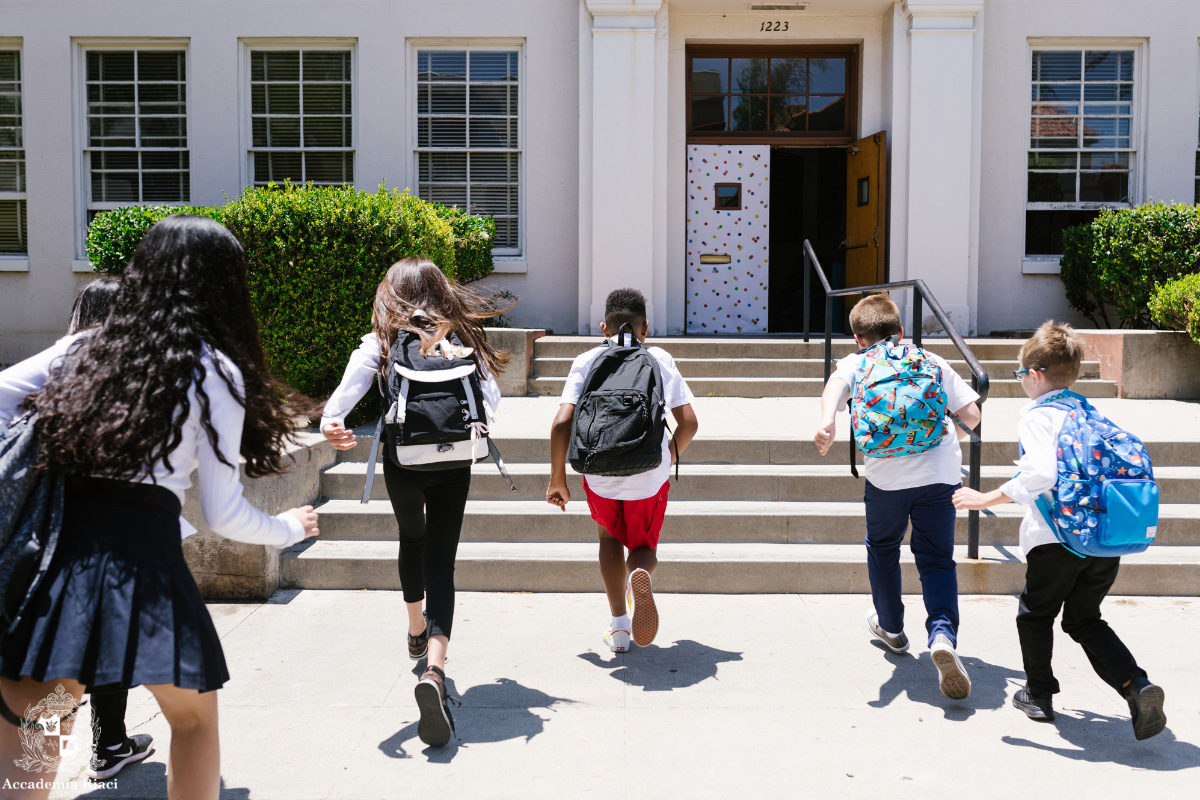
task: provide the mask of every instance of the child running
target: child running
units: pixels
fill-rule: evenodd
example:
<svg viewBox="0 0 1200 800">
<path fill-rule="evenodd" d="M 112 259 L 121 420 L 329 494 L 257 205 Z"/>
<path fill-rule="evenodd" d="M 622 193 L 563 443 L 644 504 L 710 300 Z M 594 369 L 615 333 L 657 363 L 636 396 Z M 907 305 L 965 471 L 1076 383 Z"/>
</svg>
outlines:
<svg viewBox="0 0 1200 800">
<path fill-rule="evenodd" d="M 955 510 L 951 502 L 952 492 L 961 485 L 962 455 L 957 439 L 966 434 L 945 419 L 928 421 L 944 427 L 945 433 L 933 447 L 910 455 L 878 456 L 864 450 L 866 538 L 869 577 L 874 605 L 867 613 L 867 626 L 873 636 L 894 653 L 907 652 L 910 643 L 903 631 L 904 609 L 901 594 L 900 546 L 911 521 L 911 547 L 920 577 L 927 615 L 926 626 L 932 659 L 939 671 L 939 688 L 950 699 L 963 699 L 971 693 L 971 682 L 956 651 L 959 622 L 956 567 L 954 559 Z M 850 325 L 860 351 L 840 360 L 822 395 L 822 423 L 813 437 L 821 455 L 827 454 L 835 438 L 836 414 L 851 396 L 859 397 L 860 384 L 869 374 L 868 358 L 909 358 L 924 351 L 901 353 L 897 347 L 904 333 L 898 308 L 886 294 L 874 294 L 862 298 L 849 313 Z M 966 426 L 973 429 L 979 424 L 978 396 L 943 358 L 924 352 L 940 370 L 940 387 L 945 391 L 946 409 L 953 411 Z M 916 420 L 915 409 L 901 407 L 892 412 Z"/>
<path fill-rule="evenodd" d="M 390 456 L 383 460 L 384 480 L 399 530 L 398 571 L 408 616 L 408 654 L 414 661 L 427 657 L 427 666 L 414 691 L 419 710 L 418 737 L 428 745 L 442 747 L 450 741 L 454 726 L 447 705 L 445 659 L 453 624 L 455 597 L 455 561 L 471 480 L 471 462 L 422 463 L 403 467 L 393 461 Z M 361 344 L 352 355 L 340 385 L 326 403 L 320 429 L 336 449 L 345 450 L 357 446 L 354 432 L 345 428 L 345 418 L 387 368 L 390 356 L 405 334 L 425 358 L 439 353 L 473 361 L 479 373 L 487 423 L 493 419 L 502 395 L 495 377 L 507 362 L 506 355 L 488 343 L 481 322 L 500 313 L 468 288 L 452 283 L 432 261 L 426 258 L 404 258 L 391 267 L 378 287 L 372 315 L 372 332 L 362 337 Z M 452 334 L 463 346 L 449 346 Z"/>
<path fill-rule="evenodd" d="M 42 468 L 66 474 L 64 512 L 57 546 L 47 570 L 0 647 L 0 685 L 9 708 L 26 709 L 62 686 L 78 700 L 85 687 L 147 685 L 172 727 L 167 785 L 170 798 L 217 798 L 221 787 L 216 692 L 229 678 L 220 640 L 181 550 L 179 511 L 195 470 L 203 515 L 213 531 L 237 541 L 286 547 L 319 532 L 311 505 L 271 517 L 253 508 L 243 496 L 238 457 L 251 478 L 285 471 L 285 447 L 295 430 L 293 415 L 267 371 L 248 288 L 246 255 L 227 229 L 208 219 L 178 213 L 153 225 L 135 251 L 109 313 L 97 328 L 65 337 L 47 350 L 0 373 L 0 422 L 10 422 L 25 406 L 38 414 L 34 429 Z M 14 783 L 30 779 L 13 757 L 22 750 L 17 726 L 0 721 L 0 779 Z M 31 796 L 45 797 L 52 783 L 46 780 Z"/>
<path fill-rule="evenodd" d="M 647 647 L 656 637 L 659 621 L 650 578 L 657 565 L 656 550 L 666 510 L 671 467 L 689 444 L 699 427 L 691 403 L 694 397 L 669 354 L 659 347 L 648 347 L 661 373 L 662 398 L 677 423 L 673 437 L 664 429 L 658 465 L 643 472 L 616 476 L 584 473 L 582 484 L 592 518 L 597 522 L 599 541 L 599 566 L 612 617 L 611 622 L 603 637 L 611 652 L 627 652 L 631 638 L 638 646 Z M 575 412 L 594 361 L 610 347 L 607 342 L 580 355 L 574 360 L 564 387 L 559 411 L 553 423 L 551 434 L 551 473 L 546 495 L 547 501 L 565 511 L 570 495 L 566 475 L 566 461 L 572 435 Z M 632 330 L 640 344 L 649 333 L 644 295 L 634 289 L 619 289 L 607 296 L 603 335 L 617 345 L 621 329 Z"/>
<path fill-rule="evenodd" d="M 1020 544 L 1027 560 L 1026 579 L 1016 620 L 1027 682 L 1013 697 L 1012 704 L 1036 722 L 1054 720 L 1053 695 L 1061 690 L 1052 670 L 1053 624 L 1061 610 L 1063 614 L 1062 629 L 1083 648 L 1096 673 L 1127 701 L 1136 739 L 1141 740 L 1155 735 L 1165 729 L 1164 693 L 1137 664 L 1132 654 L 1101 616 L 1100 606 L 1118 575 L 1120 557 L 1083 556 L 1064 547 L 1035 503 L 1039 496 L 1051 490 L 1059 482 L 1060 437 L 1068 412 L 1055 401 L 1073 402 L 1078 396 L 1069 391 L 1079 376 L 1084 344 L 1070 326 L 1045 322 L 1022 347 L 1019 354 L 1020 369 L 1014 371 L 1031 402 L 1023 408 L 1017 429 L 1022 453 L 1016 477 L 987 494 L 966 488 L 958 489 L 953 498 L 956 509 L 978 510 L 1013 501 L 1027 506 L 1020 528 Z"/>
</svg>

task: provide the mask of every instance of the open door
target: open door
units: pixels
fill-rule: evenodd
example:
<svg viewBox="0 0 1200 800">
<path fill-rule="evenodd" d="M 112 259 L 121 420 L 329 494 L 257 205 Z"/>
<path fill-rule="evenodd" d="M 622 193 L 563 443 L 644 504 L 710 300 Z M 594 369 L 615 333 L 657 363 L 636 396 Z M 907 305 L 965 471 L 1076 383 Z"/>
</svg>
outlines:
<svg viewBox="0 0 1200 800">
<path fill-rule="evenodd" d="M 847 157 L 846 238 L 844 242 L 847 288 L 885 283 L 884 247 L 885 219 L 886 132 L 882 131 L 857 141 L 849 148 Z"/>
</svg>

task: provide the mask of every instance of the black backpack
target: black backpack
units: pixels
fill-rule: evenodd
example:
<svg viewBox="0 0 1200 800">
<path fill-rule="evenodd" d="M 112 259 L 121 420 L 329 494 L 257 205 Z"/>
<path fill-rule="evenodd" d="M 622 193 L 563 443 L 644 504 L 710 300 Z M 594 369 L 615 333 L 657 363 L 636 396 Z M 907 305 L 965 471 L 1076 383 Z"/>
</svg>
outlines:
<svg viewBox="0 0 1200 800">
<path fill-rule="evenodd" d="M 414 332 L 404 331 L 399 335 L 390 350 L 384 376 L 376 376 L 386 409 L 378 422 L 369 458 L 363 504 L 369 501 L 380 441 L 385 441 L 385 455 L 394 465 L 414 470 L 445 470 L 467 466 L 491 457 L 515 493 L 516 488 L 508 474 L 498 450 L 490 438 L 482 388 L 476 361 L 453 332 L 427 356 L 421 354 L 421 338 Z"/>
<path fill-rule="evenodd" d="M 574 411 L 573 430 L 569 451 L 569 463 L 578 472 L 591 475 L 620 476 L 639 474 L 658 468 L 662 459 L 662 442 L 666 425 L 663 381 L 657 358 L 633 335 L 631 326 L 626 323 L 618 333 L 617 343 L 605 339 L 605 350 L 595 358 L 584 380 L 580 398 Z M 628 344 L 621 344 L 626 327 L 630 329 Z"/>
</svg>

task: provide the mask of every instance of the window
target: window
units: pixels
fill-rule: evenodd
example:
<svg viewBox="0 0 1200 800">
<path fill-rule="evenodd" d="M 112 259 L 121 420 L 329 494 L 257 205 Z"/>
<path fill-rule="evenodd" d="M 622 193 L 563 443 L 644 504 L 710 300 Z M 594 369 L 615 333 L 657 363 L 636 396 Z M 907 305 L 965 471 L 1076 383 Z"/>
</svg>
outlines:
<svg viewBox="0 0 1200 800">
<path fill-rule="evenodd" d="M 1102 207 L 1125 207 L 1131 203 L 1131 177 L 1136 156 L 1133 131 L 1134 103 L 1134 50 L 1035 50 L 1032 55 L 1031 124 L 1027 175 L 1026 254 L 1037 256 L 1062 255 L 1062 229 L 1095 219 Z"/>
<path fill-rule="evenodd" d="M 714 210 L 742 210 L 741 189 L 741 183 L 716 183 L 714 189 Z"/>
<path fill-rule="evenodd" d="M 354 184 L 354 162 L 352 106 L 351 50 L 252 50 L 250 54 L 251 122 L 251 172 L 255 186 L 288 181 L 326 185 Z"/>
<path fill-rule="evenodd" d="M 20 50 L 0 50 L 0 254 L 23 254 L 27 252 L 26 185 L 22 127 L 21 78 Z"/>
<path fill-rule="evenodd" d="M 498 255 L 518 255 L 521 251 L 519 208 L 519 173 L 521 150 L 519 107 L 519 51 L 481 48 L 417 50 L 417 162 L 418 194 L 423 199 L 493 217 L 497 226 L 492 251 Z"/>
<path fill-rule="evenodd" d="M 85 169 L 88 176 L 88 222 L 99 212 L 132 203 L 180 203 L 190 200 L 190 164 L 187 135 L 186 52 L 179 49 L 140 49 L 88 50 L 85 54 Z"/>
</svg>

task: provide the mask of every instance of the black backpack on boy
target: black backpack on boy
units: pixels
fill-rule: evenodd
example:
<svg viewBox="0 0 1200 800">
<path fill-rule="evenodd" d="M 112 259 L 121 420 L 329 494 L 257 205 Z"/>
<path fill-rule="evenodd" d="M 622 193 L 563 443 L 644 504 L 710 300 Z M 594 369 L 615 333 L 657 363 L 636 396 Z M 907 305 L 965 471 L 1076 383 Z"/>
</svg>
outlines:
<svg viewBox="0 0 1200 800">
<path fill-rule="evenodd" d="M 657 359 L 632 333 L 632 328 L 627 322 L 618 333 L 616 343 L 605 338 L 604 349 L 593 361 L 584 381 L 580 397 L 574 412 L 572 436 L 569 451 L 569 462 L 576 471 L 587 475 L 624 476 L 647 472 L 660 466 L 662 458 L 662 442 L 666 425 L 663 379 Z M 628 343 L 622 344 L 625 329 L 629 328 Z"/>
<path fill-rule="evenodd" d="M 471 348 L 465 347 L 457 335 L 452 333 L 435 347 L 428 356 L 421 354 L 421 337 L 414 332 L 402 331 L 390 350 L 384 376 L 376 376 L 385 404 L 385 411 L 378 421 L 370 452 L 363 503 L 369 501 L 381 439 L 384 444 L 386 457 L 395 465 L 414 470 L 445 470 L 467 466 L 491 457 L 513 491 L 517 491 L 489 434 L 481 381 Z"/>
</svg>

